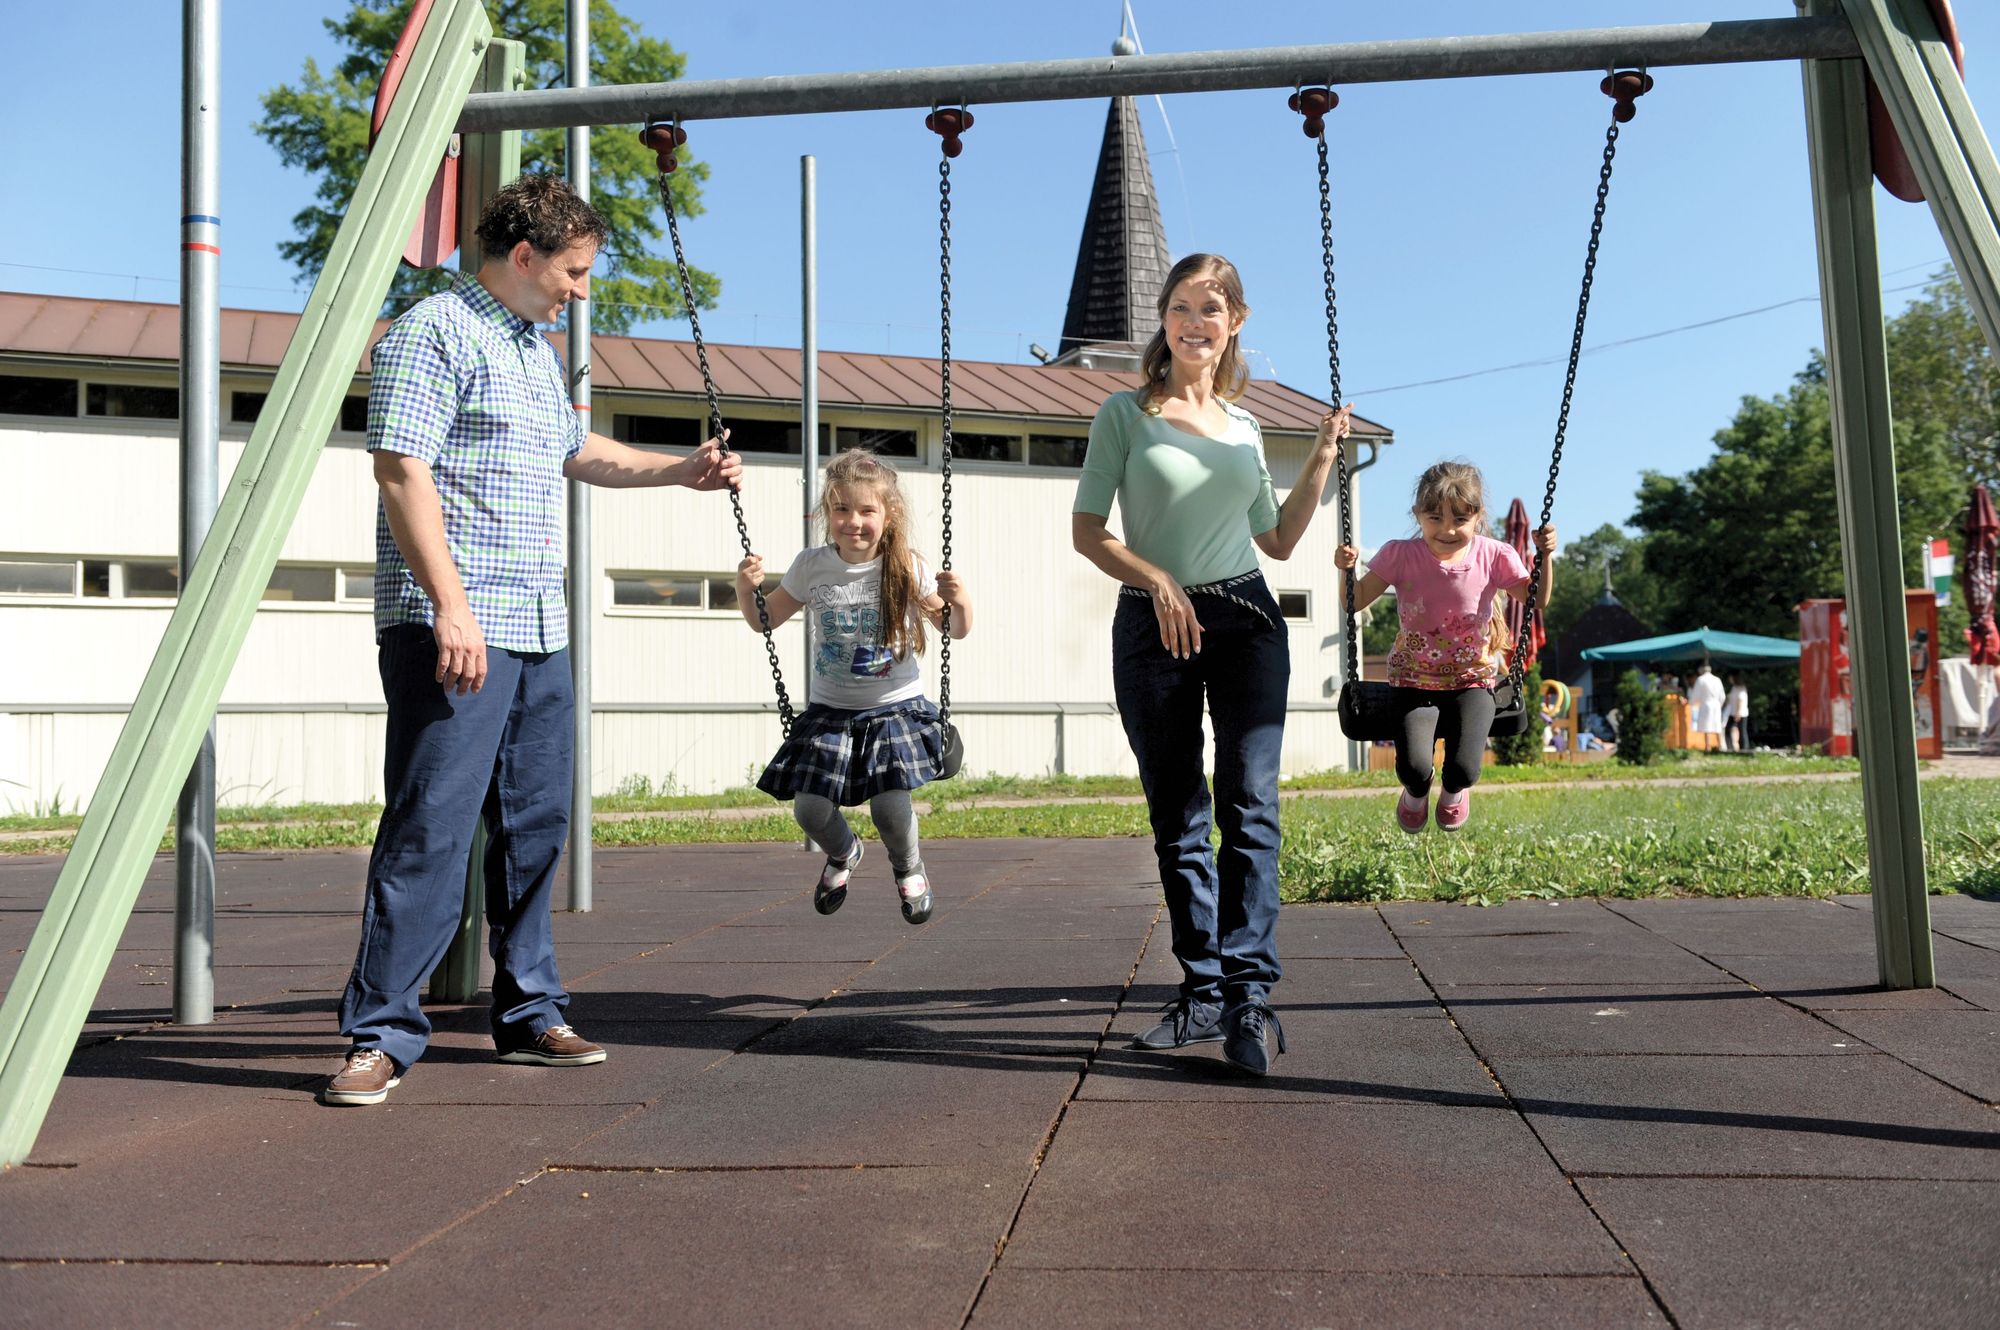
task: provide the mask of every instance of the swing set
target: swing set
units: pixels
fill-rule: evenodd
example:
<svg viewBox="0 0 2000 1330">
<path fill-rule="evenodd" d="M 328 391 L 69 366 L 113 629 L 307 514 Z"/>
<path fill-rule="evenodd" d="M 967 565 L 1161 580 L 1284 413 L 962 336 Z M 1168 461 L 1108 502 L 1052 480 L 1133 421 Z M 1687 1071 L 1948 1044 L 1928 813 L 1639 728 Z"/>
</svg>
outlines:
<svg viewBox="0 0 2000 1330">
<path fill-rule="evenodd" d="M 1861 773 L 1880 984 L 1901 989 L 1934 984 L 1903 612 L 1901 553 L 1872 183 L 1879 172 L 1900 197 L 1927 200 L 1990 345 L 2000 346 L 2000 170 L 1954 65 L 1947 0 L 1804 0 L 1797 18 L 800 76 L 522 91 L 501 74 L 520 45 L 495 38 L 480 0 L 433 0 L 409 44 L 406 71 L 227 493 L 201 549 L 0 1012 L 0 1167 L 28 1155 L 208 726 L 413 226 L 456 134 L 468 165 L 462 187 L 476 215 L 518 130 L 609 124 L 643 125 L 661 147 L 690 120 L 926 107 L 945 144 L 939 174 L 946 568 L 950 553 L 950 159 L 973 104 L 1249 89 L 1291 89 L 1318 143 L 1332 398 L 1340 402 L 1325 137 L 1309 123 L 1333 107 L 1332 86 L 1505 74 L 1643 71 L 1686 65 L 1797 60 L 1803 74 L 1858 725 L 1871 735 Z M 1618 121 L 1607 142 L 1543 513 L 1552 508 Z M 1342 540 L 1351 540 L 1351 472 L 1341 452 Z M 719 398 L 703 364 L 712 425 L 720 426 Z M 1351 683 L 1358 651 L 1350 613 L 1346 645 Z"/>
</svg>

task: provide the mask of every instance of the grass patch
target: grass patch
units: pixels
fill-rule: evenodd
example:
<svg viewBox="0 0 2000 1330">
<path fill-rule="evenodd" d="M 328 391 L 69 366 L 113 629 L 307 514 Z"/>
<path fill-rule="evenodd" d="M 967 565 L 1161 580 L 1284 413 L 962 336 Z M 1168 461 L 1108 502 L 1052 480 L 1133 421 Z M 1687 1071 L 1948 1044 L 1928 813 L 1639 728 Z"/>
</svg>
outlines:
<svg viewBox="0 0 2000 1330">
<path fill-rule="evenodd" d="M 1701 895 L 1829 895 L 1866 889 L 1866 854 L 1859 782 L 1590 788 L 1589 780 L 1568 780 L 1553 788 L 1507 788 L 1520 768 L 1488 768 L 1470 825 L 1458 835 L 1405 836 L 1392 822 L 1386 772 L 1292 788 L 1382 787 L 1381 797 L 1287 800 L 1280 874 L 1286 900 L 1371 902 L 1402 899 L 1487 903 L 1523 897 Z M 1150 837 L 1143 805 L 1078 802 L 996 807 L 1008 798 L 1088 798 L 1127 792 L 1134 782 L 1106 779 L 986 780 L 934 784 L 924 792 L 940 806 L 921 822 L 925 839 Z M 1932 890 L 2000 897 L 2000 781 L 1940 778 L 1922 784 L 1929 881 Z M 595 843 L 605 846 L 797 842 L 800 834 L 787 809 L 750 790 L 751 798 L 700 801 L 672 795 L 662 813 L 688 808 L 767 807 L 762 816 L 631 816 L 598 821 Z M 302 850 L 371 845 L 380 809 L 363 804 L 227 810 L 218 825 L 218 850 L 225 852 Z M 1856 770 L 1851 760 L 1752 758 L 1740 762 L 1776 764 L 1754 774 Z M 31 834 L 0 843 L 0 853 L 64 854 L 69 836 Z M 1674 774 L 1738 773 L 1737 759 L 1698 758 L 1663 769 Z M 67 828 L 40 825 L 16 826 L 10 818 L 0 828 L 57 833 Z M 864 835 L 874 835 L 864 810 L 852 817 Z M 1554 771 L 1626 772 L 1610 765 Z"/>
<path fill-rule="evenodd" d="M 1845 783 L 1804 785 L 1535 790 L 1479 790 L 1471 823 L 1454 837 L 1433 830 L 1412 838 L 1393 825 L 1387 800 L 1361 814 L 1351 805 L 1296 803 L 1287 808 L 1280 874 L 1286 900 L 1302 901 L 1427 900 L 1487 904 L 1518 898 L 1791 895 L 1826 896 L 1868 888 L 1859 785 Z M 1938 779 L 1923 785 L 1926 850 L 1931 891 L 1985 893 L 2000 887 L 2000 785 L 1990 781 Z"/>
</svg>

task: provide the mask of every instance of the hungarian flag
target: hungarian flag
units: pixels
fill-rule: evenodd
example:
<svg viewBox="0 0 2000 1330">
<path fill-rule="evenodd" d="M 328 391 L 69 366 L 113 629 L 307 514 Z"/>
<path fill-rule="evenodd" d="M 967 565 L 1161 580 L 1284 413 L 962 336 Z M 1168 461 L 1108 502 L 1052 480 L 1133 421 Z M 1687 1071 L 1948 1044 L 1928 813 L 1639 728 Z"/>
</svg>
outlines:
<svg viewBox="0 0 2000 1330">
<path fill-rule="evenodd" d="M 1947 539 L 1937 538 L 1929 542 L 1926 553 L 1927 579 L 1936 596 L 1936 602 L 1940 607 L 1951 604 L 1950 590 L 1955 568 L 1955 562 Z"/>
</svg>

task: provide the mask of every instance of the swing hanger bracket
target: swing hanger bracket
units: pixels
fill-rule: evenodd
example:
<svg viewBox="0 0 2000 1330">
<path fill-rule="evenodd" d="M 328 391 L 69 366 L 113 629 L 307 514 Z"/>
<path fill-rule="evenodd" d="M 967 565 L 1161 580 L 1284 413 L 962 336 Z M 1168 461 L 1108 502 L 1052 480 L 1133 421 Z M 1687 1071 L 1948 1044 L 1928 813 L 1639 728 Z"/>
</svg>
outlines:
<svg viewBox="0 0 2000 1330">
<path fill-rule="evenodd" d="M 924 121 L 926 127 L 941 136 L 943 154 L 949 158 L 957 158 L 964 148 L 960 136 L 975 123 L 972 113 L 962 104 L 958 106 L 935 105 Z"/>
<path fill-rule="evenodd" d="M 1307 137 L 1317 139 L 1324 135 L 1324 117 L 1339 104 L 1339 96 L 1328 85 L 1298 87 L 1288 100 L 1288 107 L 1304 117 L 1302 128 Z"/>
<path fill-rule="evenodd" d="M 1614 100 L 1613 119 L 1620 124 L 1629 123 L 1636 114 L 1636 99 L 1653 89 L 1654 79 L 1642 69 L 1614 69 L 1608 71 L 1606 78 L 1600 84 L 1601 91 Z"/>
<path fill-rule="evenodd" d="M 676 152 L 687 140 L 686 132 L 680 127 L 678 119 L 651 122 L 640 132 L 639 137 L 644 145 L 655 152 L 659 172 L 663 175 L 672 174 L 677 168 Z"/>
</svg>

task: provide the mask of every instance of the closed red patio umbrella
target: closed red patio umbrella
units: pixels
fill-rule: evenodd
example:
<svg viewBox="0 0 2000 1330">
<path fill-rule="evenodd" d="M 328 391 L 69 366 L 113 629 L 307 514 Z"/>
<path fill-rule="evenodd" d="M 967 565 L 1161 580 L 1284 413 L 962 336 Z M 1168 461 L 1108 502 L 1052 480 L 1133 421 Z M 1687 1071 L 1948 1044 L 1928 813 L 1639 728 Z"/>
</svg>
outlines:
<svg viewBox="0 0 2000 1330">
<path fill-rule="evenodd" d="M 1973 485 L 1963 531 L 1964 541 L 1959 570 L 1971 624 L 1966 633 L 1972 664 L 2000 665 L 2000 629 L 1995 625 L 1996 545 L 2000 545 L 2000 521 L 1984 484 Z"/>
<path fill-rule="evenodd" d="M 1524 600 L 1517 596 L 1512 596 L 1507 607 L 1507 623 L 1509 631 L 1520 652 L 1523 669 L 1532 666 L 1546 640 L 1544 625 L 1537 615 L 1531 639 L 1524 641 L 1522 627 L 1527 608 Z M 1508 511 L 1504 532 L 1506 541 L 1522 556 L 1523 562 L 1532 568 L 1533 558 L 1530 521 L 1523 501 L 1517 497 L 1512 502 Z"/>
</svg>

